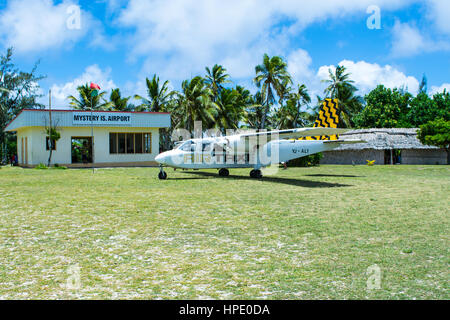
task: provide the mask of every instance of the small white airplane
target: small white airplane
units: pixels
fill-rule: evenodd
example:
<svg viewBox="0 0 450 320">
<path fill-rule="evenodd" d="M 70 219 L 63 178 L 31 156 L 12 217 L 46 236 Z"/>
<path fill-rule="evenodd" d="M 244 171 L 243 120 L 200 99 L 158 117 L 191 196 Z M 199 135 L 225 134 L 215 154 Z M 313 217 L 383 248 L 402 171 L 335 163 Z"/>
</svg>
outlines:
<svg viewBox="0 0 450 320">
<path fill-rule="evenodd" d="M 164 166 L 186 169 L 219 169 L 219 176 L 229 176 L 229 168 L 251 168 L 250 177 L 255 178 L 262 178 L 261 168 L 317 153 L 332 150 L 343 144 L 365 143 L 361 140 L 346 140 L 338 139 L 338 135 L 346 132 L 351 129 L 337 128 L 338 119 L 337 112 L 337 100 L 326 99 L 319 113 L 319 117 L 313 128 L 302 128 L 261 132 L 255 132 L 216 137 L 193 139 L 181 142 L 172 150 L 159 154 L 155 159 L 160 165 L 159 179 L 163 180 L 167 179 L 167 174 L 164 170 Z"/>
</svg>

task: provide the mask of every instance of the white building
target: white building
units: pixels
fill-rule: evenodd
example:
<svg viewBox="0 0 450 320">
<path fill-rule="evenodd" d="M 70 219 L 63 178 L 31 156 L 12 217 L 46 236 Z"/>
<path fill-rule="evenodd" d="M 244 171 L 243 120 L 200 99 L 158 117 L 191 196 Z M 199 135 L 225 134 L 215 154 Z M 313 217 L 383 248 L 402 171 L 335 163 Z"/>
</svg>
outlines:
<svg viewBox="0 0 450 320">
<path fill-rule="evenodd" d="M 49 110 L 25 109 L 13 120 L 9 123 L 5 130 L 12 132 L 17 132 L 17 153 L 19 165 L 26 167 L 32 167 L 42 163 L 47 164 L 49 156 L 49 148 L 53 148 L 51 163 L 72 167 L 89 167 L 93 165 L 97 167 L 118 166 L 141 166 L 156 165 L 155 158 L 159 153 L 159 128 L 166 128 L 170 126 L 170 113 L 136 112 L 90 111 L 58 110 L 51 110 L 52 125 L 57 127 L 61 137 L 55 144 L 50 142 L 46 133 L 46 128 L 49 124 Z"/>
</svg>

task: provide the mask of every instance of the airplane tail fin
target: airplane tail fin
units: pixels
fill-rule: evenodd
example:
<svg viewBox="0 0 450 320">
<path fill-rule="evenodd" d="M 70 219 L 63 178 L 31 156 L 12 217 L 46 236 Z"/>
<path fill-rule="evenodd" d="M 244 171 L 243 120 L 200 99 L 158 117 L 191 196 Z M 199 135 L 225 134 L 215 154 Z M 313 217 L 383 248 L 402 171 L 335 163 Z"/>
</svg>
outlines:
<svg viewBox="0 0 450 320">
<path fill-rule="evenodd" d="M 319 111 L 318 119 L 314 122 L 314 127 L 324 127 L 337 128 L 339 123 L 338 108 L 338 99 L 325 99 Z M 305 137 L 299 139 L 301 140 L 338 140 L 340 136 L 336 135 L 329 136 L 317 136 Z"/>
</svg>

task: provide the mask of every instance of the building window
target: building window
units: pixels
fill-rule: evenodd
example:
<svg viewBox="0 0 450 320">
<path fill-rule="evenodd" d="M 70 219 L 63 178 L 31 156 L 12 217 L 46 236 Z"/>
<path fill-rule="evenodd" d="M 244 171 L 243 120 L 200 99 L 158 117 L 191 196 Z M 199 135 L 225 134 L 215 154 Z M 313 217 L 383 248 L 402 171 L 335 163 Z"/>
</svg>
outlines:
<svg viewBox="0 0 450 320">
<path fill-rule="evenodd" d="M 151 153 L 151 133 L 110 133 L 109 139 L 110 147 L 109 145 L 110 154 L 138 154 Z"/>
<path fill-rule="evenodd" d="M 144 153 L 151 153 L 151 133 L 145 133 L 143 134 L 144 138 Z"/>
<path fill-rule="evenodd" d="M 143 153 L 143 134 L 141 133 L 136 133 L 135 136 L 135 153 Z"/>
<path fill-rule="evenodd" d="M 133 154 L 131 153 L 135 153 L 134 148 L 134 134 L 132 133 L 127 133 L 126 136 L 126 153 Z"/>
<path fill-rule="evenodd" d="M 47 135 L 46 140 L 46 150 L 48 151 L 50 150 L 50 146 L 53 151 L 56 151 L 56 141 L 54 140 L 53 139 L 50 143 L 50 139 Z"/>
<path fill-rule="evenodd" d="M 118 153 L 123 154 L 124 154 L 126 149 L 125 148 L 125 141 L 126 143 L 125 137 L 125 133 L 118 133 Z"/>
<path fill-rule="evenodd" d="M 110 152 L 111 154 L 115 154 L 118 153 L 117 138 L 117 133 L 110 133 Z"/>
</svg>

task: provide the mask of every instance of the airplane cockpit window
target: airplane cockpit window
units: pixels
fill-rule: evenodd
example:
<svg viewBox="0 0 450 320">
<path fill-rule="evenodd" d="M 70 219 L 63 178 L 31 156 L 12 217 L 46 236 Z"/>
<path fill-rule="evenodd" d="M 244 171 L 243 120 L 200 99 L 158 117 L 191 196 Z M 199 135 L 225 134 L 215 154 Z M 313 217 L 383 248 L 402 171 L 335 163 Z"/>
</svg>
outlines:
<svg viewBox="0 0 450 320">
<path fill-rule="evenodd" d="M 174 145 L 173 149 L 178 149 L 182 146 L 184 142 L 182 141 L 178 141 L 174 143 Z"/>
<path fill-rule="evenodd" d="M 177 146 L 176 149 L 182 150 L 188 152 L 196 152 L 201 150 L 196 150 L 198 149 L 196 148 L 201 146 L 197 144 L 201 143 L 199 142 L 197 143 L 191 140 L 187 140 L 189 141 L 186 141 Z M 203 151 L 210 151 L 212 148 L 212 143 L 210 142 L 204 142 L 201 144 L 202 150 Z"/>
<path fill-rule="evenodd" d="M 190 140 L 187 141 L 179 145 L 177 148 L 178 149 L 185 151 L 191 151 L 191 147 L 192 141 Z"/>
</svg>

